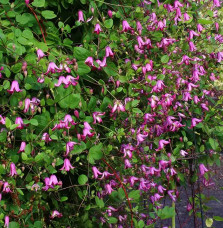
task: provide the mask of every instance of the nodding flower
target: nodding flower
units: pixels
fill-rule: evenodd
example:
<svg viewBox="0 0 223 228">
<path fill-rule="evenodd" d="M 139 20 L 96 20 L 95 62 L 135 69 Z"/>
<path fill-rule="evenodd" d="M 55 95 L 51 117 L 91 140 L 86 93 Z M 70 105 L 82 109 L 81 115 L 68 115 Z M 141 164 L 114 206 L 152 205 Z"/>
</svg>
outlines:
<svg viewBox="0 0 223 228">
<path fill-rule="evenodd" d="M 26 143 L 27 142 L 22 141 L 24 142 L 21 142 L 20 148 L 18 152 L 19 153 L 24 152 L 25 151 Z"/>
<path fill-rule="evenodd" d="M 117 99 L 114 103 L 114 105 L 111 111 L 111 113 L 113 113 L 117 110 L 118 112 L 122 111 L 120 112 L 125 112 L 125 108 L 122 103 L 118 100 Z"/>
<path fill-rule="evenodd" d="M 94 119 L 93 124 L 96 124 L 96 122 L 101 123 L 102 121 L 101 117 L 99 117 L 105 115 L 105 112 L 93 112 L 93 121 Z"/>
<path fill-rule="evenodd" d="M 14 163 L 11 163 L 10 166 L 10 174 L 9 175 L 11 176 L 18 175 L 16 169 L 16 167 Z"/>
<path fill-rule="evenodd" d="M 94 33 L 99 34 L 100 34 L 100 33 L 102 30 L 100 26 L 100 24 L 96 24 L 95 26 Z"/>
<path fill-rule="evenodd" d="M 170 140 L 166 141 L 168 140 L 164 140 L 162 139 L 160 140 L 159 141 L 159 145 L 158 149 L 155 150 L 158 151 L 159 151 L 163 149 L 165 145 L 169 144 L 170 142 Z"/>
<path fill-rule="evenodd" d="M 42 140 L 48 143 L 49 142 L 53 140 L 51 139 L 49 134 L 45 132 L 44 134 L 43 132 Z"/>
<path fill-rule="evenodd" d="M 98 175 L 102 175 L 102 173 L 96 168 L 98 167 L 93 166 L 92 169 L 94 177 L 96 180 L 98 177 Z"/>
<path fill-rule="evenodd" d="M 125 159 L 124 161 L 125 167 L 125 169 L 130 168 L 132 168 L 132 166 L 129 160 L 127 159 Z"/>
<path fill-rule="evenodd" d="M 25 0 L 25 4 L 28 5 L 30 2 L 30 0 Z"/>
<path fill-rule="evenodd" d="M 114 55 L 114 54 L 109 46 L 108 45 L 105 49 L 105 53 L 106 51 L 105 57 L 113 57 Z"/>
<path fill-rule="evenodd" d="M 45 56 L 46 56 L 42 50 L 40 49 L 38 49 L 37 52 L 38 61 Z"/>
<path fill-rule="evenodd" d="M 84 126 L 82 138 L 84 139 L 87 137 L 85 136 L 92 137 L 95 133 L 96 132 L 91 133 L 92 128 L 91 127 L 88 122 L 84 122 Z"/>
<path fill-rule="evenodd" d="M 113 14 L 114 13 L 110 10 L 107 11 L 109 12 L 107 12 L 109 17 L 112 18 Z"/>
<path fill-rule="evenodd" d="M 197 125 L 199 123 L 203 121 L 203 119 L 192 118 L 191 127 L 188 129 L 191 129 Z"/>
<path fill-rule="evenodd" d="M 199 167 L 201 177 L 202 176 L 207 172 L 208 172 L 208 169 L 203 165 L 205 164 L 200 164 Z"/>
<path fill-rule="evenodd" d="M 10 90 L 6 90 L 11 94 L 13 94 L 15 92 L 22 92 L 22 90 L 20 90 L 18 81 L 14 80 L 11 85 L 11 86 Z"/>
<path fill-rule="evenodd" d="M 23 119 L 21 117 L 17 117 L 15 121 L 16 122 L 14 123 L 19 125 L 15 128 L 18 129 L 23 129 L 25 125 L 26 126 L 27 125 L 23 123 Z"/>
<path fill-rule="evenodd" d="M 89 57 L 85 60 L 85 64 L 91 67 L 95 67 L 94 66 L 93 60 L 94 62 L 93 57 Z"/>
<path fill-rule="evenodd" d="M 0 124 L 6 125 L 5 124 L 5 116 L 4 118 L 1 114 L 0 117 Z"/>
<path fill-rule="evenodd" d="M 182 156 L 184 157 L 189 154 L 185 151 L 184 150 L 180 150 L 181 157 Z"/>
<path fill-rule="evenodd" d="M 56 210 L 54 210 L 51 215 L 50 218 L 50 219 L 54 219 L 55 217 L 60 218 L 63 216 L 62 213 L 61 213 Z"/>
<path fill-rule="evenodd" d="M 197 50 L 197 49 L 192 41 L 189 41 L 189 50 L 192 52 Z"/>
<path fill-rule="evenodd" d="M 84 22 L 84 18 L 83 11 L 79 10 L 78 13 L 78 21 L 80 22 Z"/>
<path fill-rule="evenodd" d="M 112 190 L 111 184 L 106 184 L 105 186 L 105 190 L 106 194 L 110 194 L 109 195 L 115 190 L 113 188 Z"/>
<path fill-rule="evenodd" d="M 65 156 L 69 156 L 68 155 L 70 152 L 71 151 L 74 149 L 74 145 L 79 144 L 75 142 L 70 142 L 72 141 L 66 143 L 66 152 Z"/>
<path fill-rule="evenodd" d="M 173 201 L 176 201 L 176 195 L 171 194 L 174 193 L 174 190 L 170 190 L 169 189 L 168 194 Z"/>
<path fill-rule="evenodd" d="M 50 62 L 48 66 L 47 72 L 44 74 L 46 75 L 50 73 L 56 73 L 57 72 L 58 73 L 62 71 L 63 70 L 56 66 L 57 65 L 53 62 Z"/>
<path fill-rule="evenodd" d="M 11 193 L 12 192 L 10 188 L 10 186 L 8 182 L 4 182 L 3 187 L 3 188 L 2 192 L 7 193 Z"/>
<path fill-rule="evenodd" d="M 4 227 L 9 228 L 9 216 L 5 216 L 5 220 Z"/>
<path fill-rule="evenodd" d="M 197 30 L 198 32 L 202 32 L 204 29 L 201 24 L 197 24 Z"/>
<path fill-rule="evenodd" d="M 126 20 L 123 20 L 122 25 L 123 29 L 122 32 L 127 32 L 128 30 L 132 30 L 131 26 L 129 24 Z"/>
<path fill-rule="evenodd" d="M 76 168 L 72 166 L 69 159 L 66 158 L 64 161 L 64 165 L 63 166 L 60 170 L 64 170 L 68 172 L 68 170 L 69 172 L 71 168 L 72 169 Z"/>
<path fill-rule="evenodd" d="M 139 34 L 140 36 L 142 32 L 142 28 L 143 29 L 141 24 L 138 20 L 136 23 L 137 30 Z"/>
<path fill-rule="evenodd" d="M 191 18 L 187 13 L 184 13 L 184 21 L 189 21 Z"/>
</svg>

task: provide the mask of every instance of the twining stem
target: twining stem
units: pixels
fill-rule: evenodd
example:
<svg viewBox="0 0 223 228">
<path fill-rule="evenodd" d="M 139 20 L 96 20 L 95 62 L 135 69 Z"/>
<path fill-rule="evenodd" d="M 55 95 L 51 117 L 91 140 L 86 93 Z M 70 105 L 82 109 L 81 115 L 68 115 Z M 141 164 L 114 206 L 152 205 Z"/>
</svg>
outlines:
<svg viewBox="0 0 223 228">
<path fill-rule="evenodd" d="M 116 178 L 120 183 L 124 191 L 126 198 L 128 202 L 131 214 L 131 228 L 133 228 L 133 215 L 132 206 L 130 201 L 126 190 L 121 180 L 116 172 L 111 166 L 111 165 L 107 163 L 105 159 L 102 158 L 102 160 L 112 171 Z"/>
</svg>

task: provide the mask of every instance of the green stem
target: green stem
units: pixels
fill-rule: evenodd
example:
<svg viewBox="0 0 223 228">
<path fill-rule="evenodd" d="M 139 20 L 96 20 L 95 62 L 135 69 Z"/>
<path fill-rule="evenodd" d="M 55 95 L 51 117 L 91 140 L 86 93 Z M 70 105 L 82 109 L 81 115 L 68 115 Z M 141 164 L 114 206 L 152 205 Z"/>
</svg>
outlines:
<svg viewBox="0 0 223 228">
<path fill-rule="evenodd" d="M 172 218 L 172 228 L 175 228 L 175 217 L 176 213 L 175 212 Z M 174 209 L 174 213 L 175 211 L 175 203 L 176 202 L 172 201 L 172 206 Z"/>
</svg>

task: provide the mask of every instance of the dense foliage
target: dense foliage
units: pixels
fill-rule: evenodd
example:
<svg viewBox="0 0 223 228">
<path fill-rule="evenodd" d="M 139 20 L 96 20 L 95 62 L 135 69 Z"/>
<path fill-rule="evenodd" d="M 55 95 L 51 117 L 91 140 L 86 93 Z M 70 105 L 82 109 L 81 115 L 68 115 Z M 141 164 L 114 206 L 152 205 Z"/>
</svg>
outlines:
<svg viewBox="0 0 223 228">
<path fill-rule="evenodd" d="M 158 222 L 175 216 L 175 203 L 182 199 L 178 189 L 190 186 L 193 194 L 188 196 L 186 205 L 189 213 L 205 219 L 206 208 L 203 204 L 207 201 L 199 189 L 213 184 L 209 167 L 215 164 L 220 165 L 219 154 L 223 145 L 222 99 L 219 91 L 221 84 L 223 30 L 221 29 L 223 9 L 219 0 L 207 1 L 149 1 L 59 0 L 55 1 L 49 0 L 0 0 L 0 155 L 1 159 L 0 170 L 1 180 L 0 223 L 8 227 L 134 227 L 154 227 Z M 163 202 L 164 198 L 174 203 L 166 206 Z M 207 218 L 206 222 L 209 226 L 213 218 Z M 214 217 L 217 221 L 223 218 Z"/>
</svg>

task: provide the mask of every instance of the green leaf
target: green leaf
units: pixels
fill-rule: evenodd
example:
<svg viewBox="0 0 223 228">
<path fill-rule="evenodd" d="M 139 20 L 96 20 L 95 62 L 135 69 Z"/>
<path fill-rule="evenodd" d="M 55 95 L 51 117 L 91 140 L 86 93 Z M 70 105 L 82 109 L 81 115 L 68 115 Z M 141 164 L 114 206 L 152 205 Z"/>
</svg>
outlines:
<svg viewBox="0 0 223 228">
<path fill-rule="evenodd" d="M 163 63 L 167 63 L 169 60 L 169 56 L 167 55 L 165 55 L 161 57 L 161 62 Z"/>
<path fill-rule="evenodd" d="M 5 142 L 7 137 L 7 132 L 6 131 L 2 131 L 0 134 L 0 142 Z"/>
<path fill-rule="evenodd" d="M 22 152 L 21 157 L 22 157 L 22 161 L 23 159 L 24 161 L 28 159 L 28 157 L 26 153 Z"/>
<path fill-rule="evenodd" d="M 52 11 L 48 10 L 43 10 L 45 11 L 41 11 L 43 12 L 41 13 L 44 18 L 47 19 L 52 19 L 58 16 Z"/>
<path fill-rule="evenodd" d="M 90 148 L 89 153 L 89 157 L 93 158 L 94 160 L 98 160 L 102 158 L 103 157 L 103 153 L 102 150 L 103 144 L 101 143 L 99 144 L 94 146 Z"/>
<path fill-rule="evenodd" d="M 108 223 L 111 224 L 116 224 L 118 221 L 118 219 L 114 217 L 109 217 Z"/>
<path fill-rule="evenodd" d="M 140 198 L 140 190 L 133 190 L 129 193 L 128 197 L 133 199 L 136 200 Z"/>
<path fill-rule="evenodd" d="M 33 34 L 29 29 L 28 31 L 27 29 L 23 31 L 22 36 L 30 40 L 31 39 L 33 39 Z"/>
<path fill-rule="evenodd" d="M 38 121 L 35 119 L 31 119 L 30 122 L 31 125 L 38 126 Z"/>
<path fill-rule="evenodd" d="M 157 214 L 163 221 L 163 219 L 167 219 L 173 217 L 175 214 L 175 209 L 172 207 L 165 206 L 163 209 L 159 209 Z"/>
<path fill-rule="evenodd" d="M 198 23 L 203 25 L 208 24 L 213 24 L 213 21 L 204 19 L 198 19 Z"/>
<path fill-rule="evenodd" d="M 209 138 L 209 142 L 213 150 L 216 150 L 217 149 L 219 145 L 217 141 L 215 139 L 211 138 Z"/>
<path fill-rule="evenodd" d="M 87 65 L 86 65 L 84 61 L 78 61 L 77 63 L 78 65 L 77 74 L 81 76 L 90 72 L 91 70 L 91 68 Z"/>
<path fill-rule="evenodd" d="M 95 201 L 97 205 L 99 208 L 103 208 L 104 206 L 104 204 L 103 199 L 99 199 L 99 198 L 97 195 L 95 198 Z"/>
<path fill-rule="evenodd" d="M 9 224 L 9 228 L 20 228 L 20 227 L 19 223 L 15 222 L 10 222 Z"/>
<path fill-rule="evenodd" d="M 113 20 L 112 19 L 109 19 L 105 20 L 104 24 L 107 29 L 108 27 L 108 29 L 112 27 L 113 25 Z"/>
<path fill-rule="evenodd" d="M 38 7 L 44 7 L 45 3 L 45 0 L 34 0 L 32 4 L 33 6 Z"/>
<path fill-rule="evenodd" d="M 107 63 L 107 67 L 105 67 L 103 68 L 105 72 L 106 72 L 108 76 L 114 76 L 118 75 L 118 70 L 116 65 L 112 62 L 108 61 Z"/>
<path fill-rule="evenodd" d="M 91 53 L 89 52 L 90 51 L 82 47 L 74 47 L 74 53 L 73 53 L 75 58 L 78 60 L 86 60 L 87 58 L 87 57 L 91 56 Z"/>
<path fill-rule="evenodd" d="M 142 220 L 141 219 L 138 223 L 138 227 L 141 228 L 143 228 L 145 225 L 144 221 Z"/>
<path fill-rule="evenodd" d="M 61 196 L 60 202 L 63 202 L 68 200 L 68 197 L 64 196 L 62 198 Z"/>
<path fill-rule="evenodd" d="M 223 221 L 223 217 L 217 216 L 213 216 L 213 219 L 216 221 Z"/>
<path fill-rule="evenodd" d="M 0 0 L 0 3 L 5 4 L 9 3 L 9 0 Z"/>
<path fill-rule="evenodd" d="M 85 185 L 87 183 L 88 179 L 88 177 L 86 175 L 82 174 L 78 177 L 78 183 L 81 185 Z"/>
<path fill-rule="evenodd" d="M 8 128 L 10 128 L 11 124 L 11 120 L 7 117 L 6 116 L 5 122 L 5 126 Z"/>
<path fill-rule="evenodd" d="M 32 148 L 30 144 L 27 144 L 25 148 L 25 153 L 27 154 L 31 154 Z"/>
</svg>

